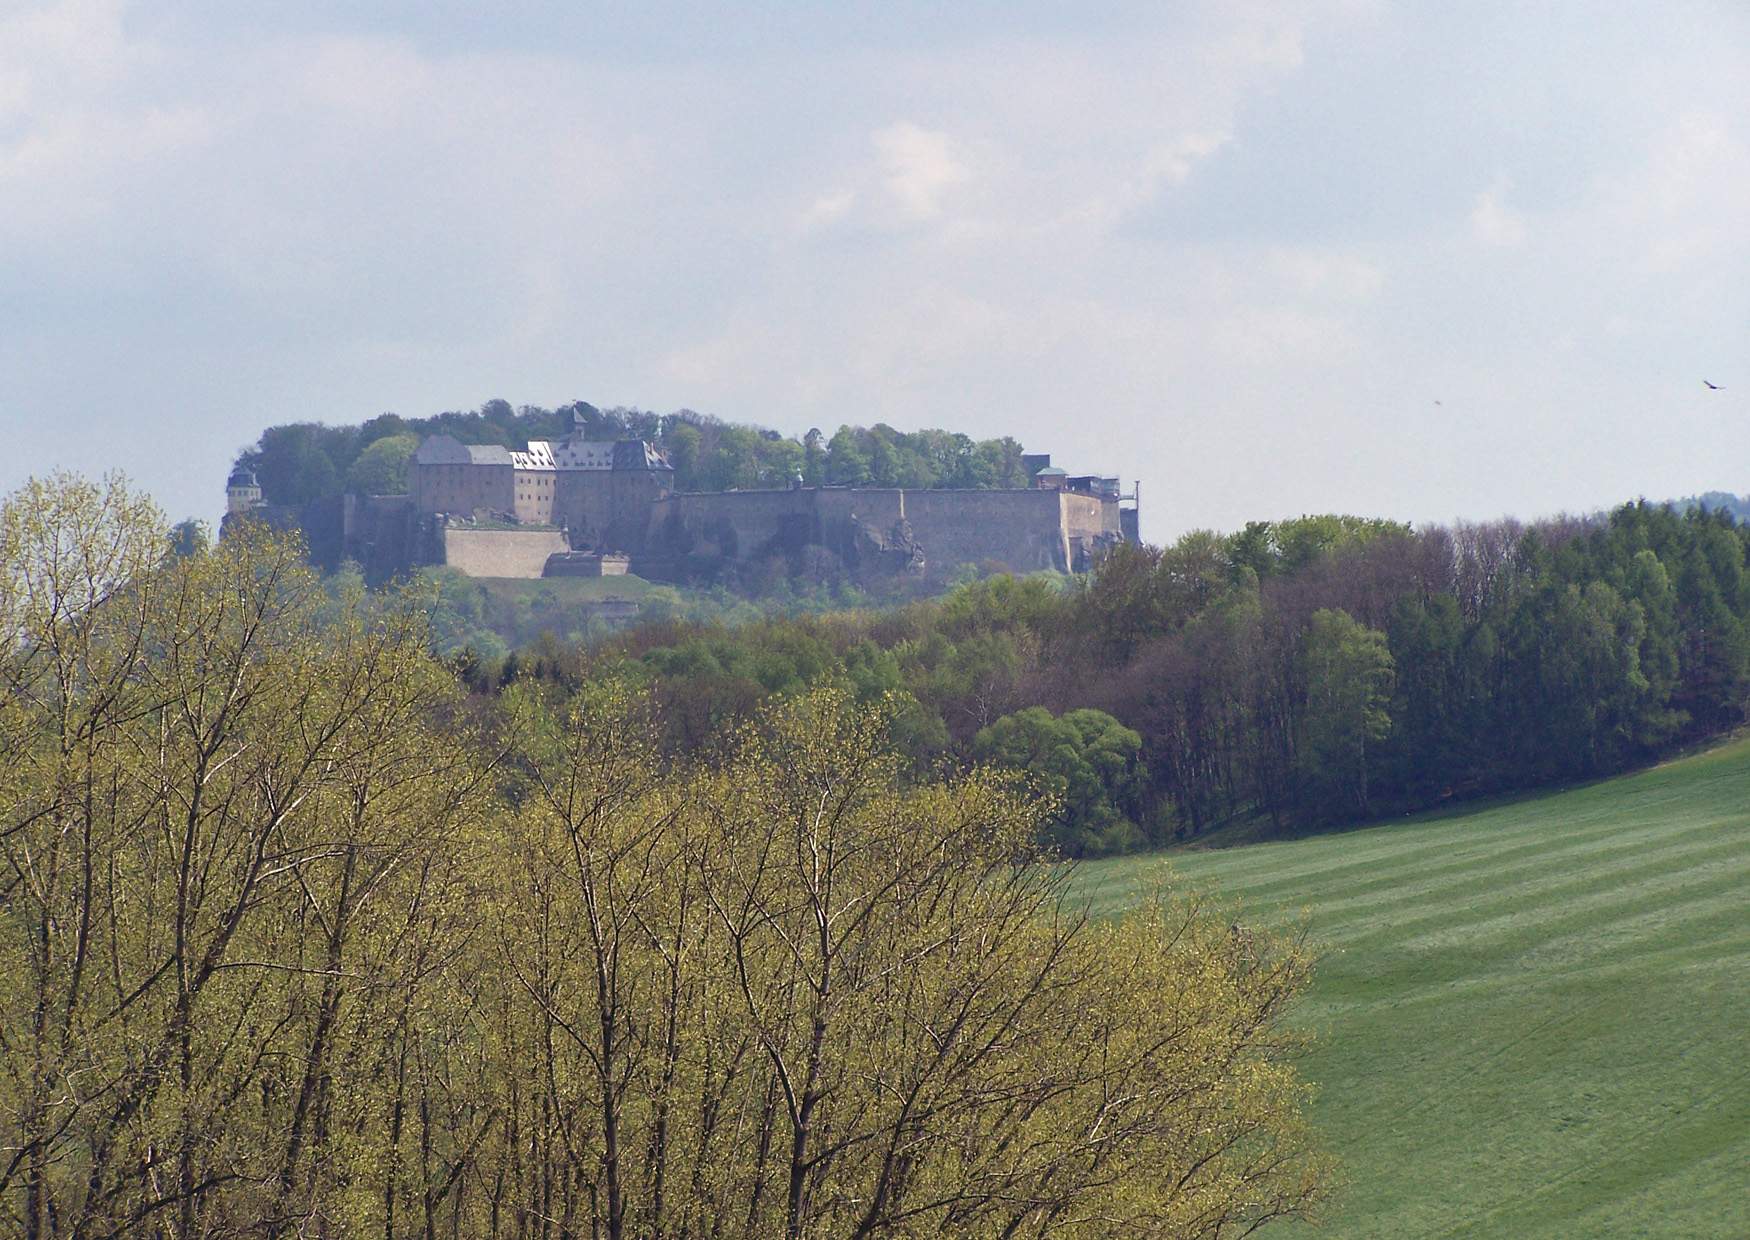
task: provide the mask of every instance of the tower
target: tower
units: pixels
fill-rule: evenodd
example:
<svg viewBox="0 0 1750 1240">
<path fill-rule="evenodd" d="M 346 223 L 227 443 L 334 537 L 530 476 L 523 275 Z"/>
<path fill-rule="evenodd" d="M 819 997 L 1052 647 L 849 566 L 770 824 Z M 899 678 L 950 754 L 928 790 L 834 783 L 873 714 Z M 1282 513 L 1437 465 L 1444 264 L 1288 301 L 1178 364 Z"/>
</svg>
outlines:
<svg viewBox="0 0 1750 1240">
<path fill-rule="evenodd" d="M 227 514 L 234 515 L 246 513 L 262 505 L 262 493 L 255 473 L 239 465 L 227 479 Z"/>
</svg>

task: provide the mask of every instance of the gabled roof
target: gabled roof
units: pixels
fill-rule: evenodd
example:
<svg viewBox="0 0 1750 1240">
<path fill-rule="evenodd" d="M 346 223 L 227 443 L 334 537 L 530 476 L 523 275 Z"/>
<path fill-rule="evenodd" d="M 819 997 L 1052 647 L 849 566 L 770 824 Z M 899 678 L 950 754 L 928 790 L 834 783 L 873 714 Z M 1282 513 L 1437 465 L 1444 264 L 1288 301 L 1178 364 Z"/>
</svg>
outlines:
<svg viewBox="0 0 1750 1240">
<path fill-rule="evenodd" d="M 571 470 L 608 470 L 614 467 L 614 444 L 610 442 L 600 442 L 574 439 L 552 446 L 552 452 L 555 468 Z"/>
<path fill-rule="evenodd" d="M 622 470 L 672 470 L 672 467 L 660 451 L 643 439 L 620 440 L 614 446 L 614 468 Z"/>
<path fill-rule="evenodd" d="M 520 452 L 513 451 L 510 455 L 513 466 L 520 470 L 551 470 L 555 468 L 555 458 L 552 444 L 547 441 L 530 440 L 526 451 Z"/>
<path fill-rule="evenodd" d="M 432 435 L 422 441 L 414 455 L 414 461 L 424 465 L 469 464 L 488 465 L 508 464 L 519 470 L 532 471 L 561 470 L 653 470 L 672 471 L 672 467 L 660 451 L 644 440 L 634 439 L 612 442 L 575 439 L 558 442 L 532 440 L 525 451 L 511 451 L 496 445 L 464 445 L 450 435 Z"/>
<path fill-rule="evenodd" d="M 424 439 L 414 453 L 416 463 L 433 465 L 444 464 L 508 465 L 512 463 L 509 451 L 500 445 L 465 445 L 450 435 L 440 434 Z"/>
</svg>

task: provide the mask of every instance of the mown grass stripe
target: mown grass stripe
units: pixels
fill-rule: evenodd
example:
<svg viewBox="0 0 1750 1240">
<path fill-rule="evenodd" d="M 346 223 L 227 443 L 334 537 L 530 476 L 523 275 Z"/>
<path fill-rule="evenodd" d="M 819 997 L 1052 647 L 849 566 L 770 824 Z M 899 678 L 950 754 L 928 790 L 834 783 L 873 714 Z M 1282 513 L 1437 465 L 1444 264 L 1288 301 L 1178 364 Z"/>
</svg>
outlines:
<svg viewBox="0 0 1750 1240">
<path fill-rule="evenodd" d="M 1303 922 L 1326 953 L 1297 1018 L 1319 1038 L 1303 1067 L 1321 1089 L 1312 1114 L 1352 1177 L 1323 1234 L 1351 1237 L 1509 1237 L 1640 1236 L 1750 1237 L 1744 1167 L 1750 1166 L 1750 1042 L 1750 742 L 1739 742 L 1605 784 L 1290 842 L 1173 856 L 1170 882 L 1181 887 L 1212 886 L 1219 905 L 1257 923 Z M 1160 874 L 1158 858 L 1083 866 L 1073 881 L 1097 914 L 1119 914 Z"/>
<path fill-rule="evenodd" d="M 1634 903 L 1641 891 L 1659 892 L 1661 899 L 1691 883 L 1701 885 L 1750 877 L 1750 859 L 1737 844 L 1729 841 L 1707 846 L 1693 854 L 1660 852 L 1656 861 L 1635 865 L 1632 858 L 1616 864 L 1587 869 L 1570 878 L 1547 874 L 1528 875 L 1515 882 L 1432 892 L 1436 899 L 1383 902 L 1375 907 L 1374 922 L 1387 913 L 1404 914 L 1381 924 L 1328 928 L 1346 947 L 1357 948 L 1385 938 L 1402 947 L 1437 941 L 1452 942 L 1488 935 L 1504 922 L 1534 930 L 1555 919 L 1558 906 L 1564 919 L 1579 910 Z M 1486 898 L 1460 899 L 1461 895 L 1479 896 L 1486 891 L 1495 893 Z M 1312 928 L 1317 935 L 1325 924 L 1315 917 Z"/>
</svg>

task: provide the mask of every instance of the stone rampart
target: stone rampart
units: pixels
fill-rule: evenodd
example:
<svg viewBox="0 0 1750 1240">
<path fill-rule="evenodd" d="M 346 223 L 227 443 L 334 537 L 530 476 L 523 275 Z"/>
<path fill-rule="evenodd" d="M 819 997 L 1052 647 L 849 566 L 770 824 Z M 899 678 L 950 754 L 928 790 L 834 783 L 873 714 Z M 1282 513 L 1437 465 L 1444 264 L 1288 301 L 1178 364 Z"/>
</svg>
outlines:
<svg viewBox="0 0 1750 1240">
<path fill-rule="evenodd" d="M 907 503 L 920 492 L 889 488 L 846 488 L 816 488 L 808 492 L 816 497 L 816 509 L 823 524 L 842 522 L 848 524 L 853 518 L 863 526 L 885 532 L 907 514 Z"/>
<path fill-rule="evenodd" d="M 1080 505 L 1065 501 L 1083 501 L 1097 510 L 1101 502 L 1093 497 L 1046 490 L 934 490 L 905 492 L 905 514 L 926 559 L 926 578 L 939 581 L 950 576 L 963 565 L 1000 565 L 1016 572 L 1046 570 L 1069 571 L 1072 565 L 1065 510 L 1072 507 L 1078 519 L 1086 519 Z"/>
<path fill-rule="evenodd" d="M 556 530 L 480 529 L 451 527 L 442 530 L 443 563 L 472 577 L 541 578 L 549 556 L 570 550 L 565 535 Z"/>
<path fill-rule="evenodd" d="M 1094 547 L 1118 533 L 1117 505 L 1092 495 L 1052 490 L 905 490 L 886 488 L 803 488 L 783 490 L 676 494 L 655 504 L 648 545 L 661 555 L 708 553 L 733 562 L 817 544 L 855 561 L 863 532 L 888 540 L 903 519 L 923 554 L 927 578 L 943 581 L 963 565 L 1001 565 L 1019 573 L 1047 569 L 1068 572 L 1084 566 Z"/>
<path fill-rule="evenodd" d="M 751 558 L 769 546 L 785 547 L 820 541 L 814 490 L 791 489 L 710 493 L 677 493 L 652 504 L 651 545 L 682 554 L 709 545 L 728 560 Z"/>
</svg>

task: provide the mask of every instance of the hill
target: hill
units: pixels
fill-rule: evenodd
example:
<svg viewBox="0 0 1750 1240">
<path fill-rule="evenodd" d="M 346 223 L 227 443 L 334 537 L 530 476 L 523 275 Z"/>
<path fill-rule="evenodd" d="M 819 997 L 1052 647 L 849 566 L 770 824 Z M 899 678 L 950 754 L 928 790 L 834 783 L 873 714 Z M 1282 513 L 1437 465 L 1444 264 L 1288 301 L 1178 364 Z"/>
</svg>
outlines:
<svg viewBox="0 0 1750 1240">
<path fill-rule="evenodd" d="M 1750 519 L 1750 495 L 1742 496 L 1722 491 L 1711 491 L 1673 501 L 1675 507 L 1684 512 L 1703 507 L 1714 512 L 1729 512 L 1740 524 Z"/>
<path fill-rule="evenodd" d="M 1324 1229 L 1342 1237 L 1742 1237 L 1750 1234 L 1744 1167 L 1750 1164 L 1750 931 L 1744 908 L 1750 877 L 1750 739 L 1637 774 L 1508 804 L 1291 842 L 1174 856 L 1173 871 L 1243 903 L 1246 919 L 1274 923 L 1302 917 L 1324 955 L 1302 1013 L 1319 1039 L 1303 1070 L 1322 1090 L 1313 1115 L 1350 1179 Z M 1082 889 L 1105 913 L 1125 909 L 1158 861 L 1093 862 L 1080 871 Z"/>
<path fill-rule="evenodd" d="M 409 458 L 423 436 L 445 434 L 467 444 L 525 450 L 531 440 L 556 440 L 575 427 L 591 440 L 643 439 L 657 446 L 674 469 L 674 487 L 682 492 L 784 487 L 799 476 L 809 484 L 919 488 L 979 489 L 1025 487 L 1030 477 L 1020 442 L 1008 437 L 975 440 L 964 434 L 937 429 L 903 432 L 881 423 L 871 427 L 843 425 L 829 436 L 815 428 L 796 438 L 756 425 L 729 422 L 687 409 L 664 414 L 633 408 L 598 409 L 582 400 L 551 409 L 493 399 L 473 411 L 447 411 L 420 418 L 384 413 L 356 425 L 312 421 L 269 426 L 235 458 L 234 468 L 254 472 L 267 505 L 297 507 L 344 494 L 401 494 L 407 490 Z"/>
</svg>

